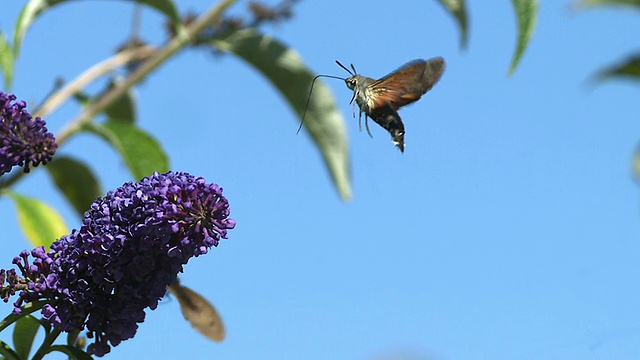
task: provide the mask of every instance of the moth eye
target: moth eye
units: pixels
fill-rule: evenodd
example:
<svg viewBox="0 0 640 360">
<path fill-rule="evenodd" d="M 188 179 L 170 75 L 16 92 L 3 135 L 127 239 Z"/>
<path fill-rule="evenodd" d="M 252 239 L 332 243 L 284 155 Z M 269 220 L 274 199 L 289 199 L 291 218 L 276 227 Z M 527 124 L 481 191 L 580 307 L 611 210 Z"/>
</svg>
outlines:
<svg viewBox="0 0 640 360">
<path fill-rule="evenodd" d="M 355 79 L 349 79 L 346 81 L 346 85 L 347 83 L 348 88 L 353 89 L 355 87 L 356 83 Z"/>
</svg>

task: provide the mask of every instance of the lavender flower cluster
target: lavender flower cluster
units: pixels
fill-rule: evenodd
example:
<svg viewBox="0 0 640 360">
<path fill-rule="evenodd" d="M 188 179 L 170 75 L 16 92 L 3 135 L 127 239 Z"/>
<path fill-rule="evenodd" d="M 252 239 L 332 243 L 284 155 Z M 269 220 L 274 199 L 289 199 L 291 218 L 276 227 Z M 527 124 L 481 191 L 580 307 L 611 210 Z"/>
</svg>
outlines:
<svg viewBox="0 0 640 360">
<path fill-rule="evenodd" d="M 39 247 L 30 253 L 36 260 L 29 266 L 26 251 L 14 260 L 28 283 L 15 304 L 17 313 L 24 303 L 43 299 L 52 301 L 42 309 L 42 315 L 57 328 L 67 332 L 87 328 L 89 338 L 95 338 L 88 348 L 89 354 L 103 356 L 122 341 L 134 336 L 140 322 L 144 321 L 146 308 L 155 309 L 159 301 L 165 294 L 167 285 L 175 281 L 189 259 L 207 253 L 212 246 L 217 246 L 221 238 L 227 238 L 227 230 L 235 228 L 235 221 L 229 218 L 229 204 L 218 185 L 206 183 L 204 179 L 180 172 L 156 173 L 136 183 L 127 183 L 95 201 L 85 214 L 82 227 L 54 243 L 48 253 Z M 0 291 L 6 278 L 9 283 L 1 293 L 5 298 L 18 287 L 15 272 L 0 272 Z"/>
<path fill-rule="evenodd" d="M 41 163 L 45 164 L 51 160 L 56 151 L 57 147 L 53 134 L 47 131 L 46 122 L 39 117 L 33 118 L 26 109 L 26 104 L 23 100 L 15 102 L 16 96 L 12 94 L 6 94 L 0 90 L 0 175 L 9 172 L 13 166 L 23 166 L 24 172 L 30 172 L 30 166 L 37 166 Z"/>
</svg>

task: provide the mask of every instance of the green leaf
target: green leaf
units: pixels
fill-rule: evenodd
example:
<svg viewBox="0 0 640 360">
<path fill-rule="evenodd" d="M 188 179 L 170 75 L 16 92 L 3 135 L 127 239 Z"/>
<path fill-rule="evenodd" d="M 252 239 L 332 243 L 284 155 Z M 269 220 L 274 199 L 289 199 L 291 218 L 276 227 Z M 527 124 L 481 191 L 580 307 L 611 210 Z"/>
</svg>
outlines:
<svg viewBox="0 0 640 360">
<path fill-rule="evenodd" d="M 79 336 L 81 332 L 81 331 L 76 329 L 71 331 L 67 332 L 67 345 L 75 347 L 83 350 L 86 344 L 85 341 L 86 340 L 83 336 Z"/>
<path fill-rule="evenodd" d="M 51 353 L 55 351 L 61 352 L 69 356 L 69 359 L 76 360 L 93 360 L 93 358 L 87 353 L 82 350 L 77 348 L 73 346 L 65 345 L 52 345 L 47 353 Z"/>
<path fill-rule="evenodd" d="M 62 155 L 54 158 L 55 159 L 44 168 L 48 171 L 58 189 L 63 193 L 74 209 L 81 217 L 90 206 L 93 201 L 103 194 L 97 179 L 89 167 L 82 162 L 76 159 Z"/>
<path fill-rule="evenodd" d="M 12 86 L 13 74 L 13 55 L 9 44 L 4 34 L 0 30 L 0 69 L 4 76 L 4 91 L 8 91 Z"/>
<path fill-rule="evenodd" d="M 640 80 L 640 54 L 636 54 L 628 59 L 616 65 L 610 67 L 606 69 L 600 71 L 596 76 L 598 80 L 605 80 L 610 78 L 619 77 Z"/>
<path fill-rule="evenodd" d="M 466 8 L 465 0 L 439 0 L 442 5 L 447 9 L 456 20 L 460 29 L 460 44 L 461 48 L 466 48 L 468 43 L 468 18 Z"/>
<path fill-rule="evenodd" d="M 40 322 L 32 316 L 28 315 L 23 317 L 17 321 L 13 333 L 13 341 L 16 352 L 22 359 L 27 359 L 31 351 L 34 339 L 40 326 Z"/>
<path fill-rule="evenodd" d="M 101 125 L 94 122 L 87 124 L 87 130 L 94 132 L 104 139 L 118 151 L 133 175 L 134 179 L 138 180 L 156 171 L 162 173 L 169 171 L 169 164 L 168 157 L 158 142 L 148 133 L 132 124 L 122 121 L 116 121 L 110 120 Z"/>
<path fill-rule="evenodd" d="M 24 6 L 16 22 L 14 32 L 14 57 L 17 58 L 20 50 L 21 44 L 27 31 L 35 20 L 37 16 L 47 9 L 61 3 L 70 0 L 30 0 Z"/>
<path fill-rule="evenodd" d="M 9 326 L 17 321 L 21 318 L 25 316 L 41 309 L 44 305 L 48 303 L 48 301 L 35 301 L 28 303 L 22 307 L 22 313 L 19 315 L 14 314 L 10 314 L 0 321 L 0 332 L 7 328 Z"/>
<path fill-rule="evenodd" d="M 578 3 L 579 6 L 590 7 L 588 6 L 609 5 L 621 5 L 640 6 L 640 0 L 583 0 Z"/>
<path fill-rule="evenodd" d="M 263 74 L 282 94 L 300 118 L 303 114 L 311 83 L 314 75 L 304 64 L 298 53 L 272 38 L 266 35 L 257 33 L 254 29 L 243 29 L 225 34 L 211 41 L 212 45 L 220 50 L 229 52 L 237 55 Z M 346 132 L 343 117 L 337 108 L 332 94 L 328 87 L 321 82 L 317 80 L 310 99 L 304 125 L 324 157 L 325 163 L 342 198 L 346 200 L 351 197 L 351 190 L 349 170 L 349 158 Z"/>
<path fill-rule="evenodd" d="M 21 360 L 24 358 L 19 357 L 19 355 L 7 344 L 3 341 L 0 341 L 0 355 L 3 355 L 5 360 Z"/>
<path fill-rule="evenodd" d="M 633 170 L 635 174 L 636 180 L 640 180 L 640 146 L 638 146 L 635 153 L 633 161 Z"/>
<path fill-rule="evenodd" d="M 106 115 L 111 119 L 133 123 L 135 122 L 136 118 L 135 100 L 131 88 L 128 91 L 108 106 L 105 110 Z M 110 91 L 114 87 L 119 83 L 114 79 L 109 85 L 106 92 Z"/>
<path fill-rule="evenodd" d="M 46 10 L 56 5 L 74 0 L 29 0 L 23 8 L 18 18 L 14 31 L 14 57 L 17 57 L 23 40 L 26 33 L 37 17 Z M 179 24 L 181 20 L 172 0 L 123 0 L 135 3 L 140 3 L 153 8 L 159 11 L 170 18 L 174 23 Z"/>
<path fill-rule="evenodd" d="M 25 235 L 33 247 L 43 246 L 47 248 L 56 240 L 62 236 L 69 233 L 68 229 L 62 217 L 51 207 L 45 203 L 37 199 L 19 195 L 13 192 L 7 194 L 13 199 L 17 212 L 20 225 Z"/>
<path fill-rule="evenodd" d="M 518 25 L 518 31 L 517 44 L 516 48 L 509 71 L 509 75 L 513 74 L 533 34 L 535 27 L 537 18 L 538 6 L 538 0 L 512 0 L 512 2 L 516 12 Z"/>
<path fill-rule="evenodd" d="M 173 1 L 169 0 L 125 0 L 135 3 L 140 3 L 146 5 L 155 9 L 159 11 L 168 17 L 169 17 L 172 22 L 176 24 L 180 24 L 181 20 L 178 12 L 175 6 Z"/>
</svg>

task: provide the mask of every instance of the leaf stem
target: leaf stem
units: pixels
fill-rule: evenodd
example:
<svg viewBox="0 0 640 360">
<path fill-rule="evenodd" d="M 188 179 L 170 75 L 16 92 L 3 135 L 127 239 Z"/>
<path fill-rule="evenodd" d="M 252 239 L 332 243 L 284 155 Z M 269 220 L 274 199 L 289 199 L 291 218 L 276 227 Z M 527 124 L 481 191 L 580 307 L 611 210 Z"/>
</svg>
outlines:
<svg viewBox="0 0 640 360">
<path fill-rule="evenodd" d="M 158 49 L 146 60 L 125 80 L 111 89 L 95 102 L 88 106 L 56 135 L 56 142 L 60 145 L 67 140 L 98 114 L 127 92 L 132 87 L 143 79 L 169 58 L 195 39 L 195 37 L 209 25 L 222 16 L 223 12 L 237 0 L 222 0 L 207 11 L 186 27 L 179 27 L 177 34 L 165 47 Z M 92 67 L 47 100 L 34 116 L 43 116 L 53 111 L 74 93 L 99 76 L 114 68 L 118 64 L 124 64 L 142 54 L 122 53 Z M 24 176 L 24 172 L 18 172 L 0 183 L 0 190 L 11 186 Z"/>
<path fill-rule="evenodd" d="M 58 336 L 61 334 L 62 330 L 61 330 L 54 328 L 45 338 L 45 339 L 34 355 L 32 359 L 33 360 L 39 360 L 41 359 L 48 353 L 51 346 Z"/>
<path fill-rule="evenodd" d="M 79 130 L 86 123 L 116 100 L 126 93 L 131 87 L 143 79 L 165 61 L 186 45 L 193 40 L 194 37 L 208 25 L 221 16 L 222 12 L 237 0 L 222 0 L 185 28 L 180 28 L 176 36 L 163 48 L 157 50 L 155 54 L 141 64 L 139 68 L 120 84 L 116 86 L 95 102 L 86 108 L 60 132 L 60 134 L 56 137 L 58 144 L 65 142 L 71 135 Z"/>
</svg>

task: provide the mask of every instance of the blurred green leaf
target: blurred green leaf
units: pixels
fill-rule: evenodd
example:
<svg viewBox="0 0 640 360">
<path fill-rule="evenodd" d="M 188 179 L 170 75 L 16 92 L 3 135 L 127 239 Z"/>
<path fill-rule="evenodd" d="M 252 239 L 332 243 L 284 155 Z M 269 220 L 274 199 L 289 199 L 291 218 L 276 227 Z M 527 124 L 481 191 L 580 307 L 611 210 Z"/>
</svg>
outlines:
<svg viewBox="0 0 640 360">
<path fill-rule="evenodd" d="M 172 22 L 176 24 L 180 24 L 181 20 L 178 12 L 173 1 L 169 0 L 124 0 L 130 2 L 143 4 L 153 8 L 159 11 L 168 17 Z"/>
<path fill-rule="evenodd" d="M 23 232 L 33 247 L 43 246 L 47 248 L 56 240 L 64 235 L 69 233 L 68 229 L 62 217 L 51 207 L 40 200 L 20 195 L 10 191 L 8 194 L 13 200 L 18 214 L 18 220 Z"/>
<path fill-rule="evenodd" d="M 73 346 L 65 345 L 52 345 L 48 353 L 56 352 L 55 351 L 64 353 L 72 360 L 94 360 L 91 356 L 85 352 Z"/>
<path fill-rule="evenodd" d="M 640 6 L 640 0 L 581 0 L 583 1 L 579 1 L 578 5 L 587 7 L 587 6 L 610 5 L 623 5 Z"/>
<path fill-rule="evenodd" d="M 0 30 L 0 68 L 4 76 L 4 92 L 9 91 L 12 85 L 13 75 L 13 55 L 9 44 L 4 34 Z"/>
<path fill-rule="evenodd" d="M 633 163 L 633 170 L 635 174 L 636 179 L 639 180 L 640 180 L 640 147 L 639 145 L 634 156 Z"/>
<path fill-rule="evenodd" d="M 628 59 L 621 63 L 605 69 L 600 71 L 596 76 L 598 80 L 604 80 L 615 77 L 629 78 L 637 80 L 640 80 L 640 54 L 636 54 Z"/>
<path fill-rule="evenodd" d="M 158 142 L 148 133 L 132 124 L 122 121 L 110 120 L 101 125 L 94 122 L 88 124 L 86 128 L 102 137 L 118 151 L 130 170 L 134 179 L 138 180 L 153 173 L 155 171 L 162 173 L 169 171 L 169 162 L 168 157 Z"/>
<path fill-rule="evenodd" d="M 18 315 L 12 313 L 6 316 L 4 319 L 0 320 L 0 332 L 1 332 L 12 324 L 19 320 L 24 316 L 28 315 L 39 310 L 48 303 L 48 301 L 38 300 L 37 301 L 33 301 L 25 304 L 22 308 L 22 314 Z"/>
<path fill-rule="evenodd" d="M 3 341 L 0 341 L 0 355 L 4 356 L 3 357 L 3 360 L 22 360 L 22 358 L 7 344 Z"/>
<path fill-rule="evenodd" d="M 40 323 L 37 319 L 30 315 L 21 317 L 16 323 L 13 333 L 13 342 L 16 353 L 23 359 L 28 359 L 31 351 L 34 339 L 40 327 Z"/>
<path fill-rule="evenodd" d="M 85 92 L 81 91 L 78 91 L 73 94 L 73 99 L 75 99 L 80 106 L 84 108 L 90 105 L 94 99 L 89 95 Z"/>
<path fill-rule="evenodd" d="M 136 122 L 136 115 L 135 100 L 132 92 L 130 88 L 124 95 L 120 97 L 111 104 L 105 109 L 105 112 L 110 119 L 132 123 Z M 106 92 L 110 91 L 114 87 L 119 83 L 114 79 L 110 84 Z"/>
<path fill-rule="evenodd" d="M 242 29 L 221 36 L 211 42 L 213 46 L 220 50 L 229 52 L 237 55 L 263 74 L 279 91 L 285 98 L 298 116 L 298 119 L 302 117 L 312 81 L 315 75 L 305 66 L 298 53 L 272 38 L 266 35 L 257 33 L 254 29 Z M 304 125 L 321 152 L 338 191 L 344 200 L 351 199 L 351 190 L 349 170 L 349 158 L 346 133 L 343 117 L 336 107 L 334 98 L 329 88 L 320 81 L 316 81 L 309 103 Z M 291 135 L 295 136 L 295 130 L 293 126 Z"/>
<path fill-rule="evenodd" d="M 538 9 L 538 0 L 512 0 L 512 2 L 516 12 L 518 25 L 518 31 L 517 44 L 516 48 L 509 71 L 509 75 L 513 74 L 533 34 L 536 24 Z"/>
<path fill-rule="evenodd" d="M 46 10 L 56 5 L 75 0 L 30 0 L 24 6 L 16 22 L 14 32 L 14 57 L 17 57 L 23 40 L 26 33 L 37 17 Z M 120 0 L 135 3 L 140 3 L 156 9 L 171 19 L 171 21 L 177 24 L 181 23 L 180 18 L 174 3 L 170 0 Z"/>
<path fill-rule="evenodd" d="M 460 44 L 461 48 L 466 48 L 468 43 L 468 16 L 467 14 L 465 0 L 439 0 L 442 5 L 452 14 L 458 23 L 458 25 L 460 28 Z"/>
<path fill-rule="evenodd" d="M 39 301 L 33 301 L 25 304 L 22 308 L 22 314 L 18 315 L 12 313 L 1 320 L 0 321 L 0 333 L 9 326 L 17 321 L 24 316 L 25 316 L 41 309 L 46 304 L 50 302 L 48 301 L 37 300 Z"/>
<path fill-rule="evenodd" d="M 85 211 L 89 209 L 91 203 L 103 194 L 97 179 L 89 167 L 79 160 L 67 156 L 61 155 L 55 157 L 54 160 L 45 167 L 50 174 L 56 186 L 64 195 L 73 207 L 77 214 L 82 217 Z"/>
</svg>

